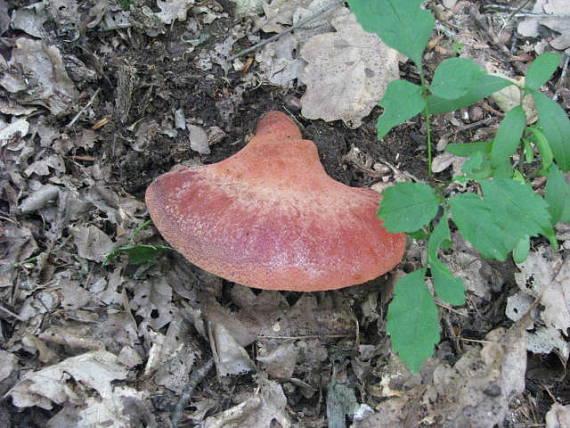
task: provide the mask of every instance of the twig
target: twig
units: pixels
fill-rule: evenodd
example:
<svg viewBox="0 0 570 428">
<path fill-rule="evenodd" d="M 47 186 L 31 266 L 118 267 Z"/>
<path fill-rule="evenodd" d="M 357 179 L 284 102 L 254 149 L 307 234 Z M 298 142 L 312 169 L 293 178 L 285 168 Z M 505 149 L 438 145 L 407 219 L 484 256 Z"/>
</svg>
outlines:
<svg viewBox="0 0 570 428">
<path fill-rule="evenodd" d="M 227 61 L 232 61 L 238 58 L 248 54 L 260 48 L 301 27 L 318 17 L 334 9 L 341 4 L 344 3 L 344 0 L 334 0 L 330 5 L 325 6 L 318 10 L 312 15 L 306 18 L 301 20 L 297 23 L 283 31 L 248 48 L 235 55 L 231 56 Z"/>
<path fill-rule="evenodd" d="M 89 101 L 75 116 L 66 126 L 66 128 L 67 128 L 71 127 L 86 110 L 91 106 L 99 92 L 100 92 L 100 88 L 97 88 L 97 89 Z"/>
<path fill-rule="evenodd" d="M 487 125 L 495 121 L 495 118 L 487 118 L 474 122 L 470 124 L 463 125 L 454 130 L 447 133 L 442 136 L 443 138 L 447 138 L 455 134 L 466 131 L 467 130 L 485 125 Z"/>
<path fill-rule="evenodd" d="M 4 307 L 0 305 L 0 310 L 22 322 L 25 320 L 17 314 Z"/>
<path fill-rule="evenodd" d="M 553 18 L 570 19 L 570 14 L 555 14 L 541 13 L 529 11 L 522 11 L 528 2 L 528 1 L 521 6 L 517 7 L 505 5 L 493 4 L 487 5 L 484 9 L 485 12 L 495 11 L 496 12 L 511 12 L 509 19 L 512 17 L 524 17 L 547 18 Z"/>
<path fill-rule="evenodd" d="M 188 382 L 185 387 L 177 404 L 176 405 L 171 417 L 171 421 L 174 428 L 178 427 L 184 408 L 189 400 L 194 390 L 201 382 L 212 368 L 214 365 L 214 360 L 211 358 L 197 369 L 193 371 Z"/>
</svg>

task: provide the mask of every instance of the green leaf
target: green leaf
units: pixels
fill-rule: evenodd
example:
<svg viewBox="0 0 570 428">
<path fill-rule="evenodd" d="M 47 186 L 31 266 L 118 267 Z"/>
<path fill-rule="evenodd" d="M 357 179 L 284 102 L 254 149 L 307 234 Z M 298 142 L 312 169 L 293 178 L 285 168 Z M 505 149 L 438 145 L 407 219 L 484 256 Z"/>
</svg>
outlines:
<svg viewBox="0 0 570 428">
<path fill-rule="evenodd" d="M 487 142 L 460 143 L 451 143 L 446 146 L 445 150 L 457 156 L 464 157 L 469 157 L 478 152 L 486 153 L 490 153 L 492 148 L 492 142 Z"/>
<path fill-rule="evenodd" d="M 465 301 L 463 279 L 454 276 L 450 271 L 448 267 L 438 259 L 438 249 L 448 247 L 451 243 L 451 237 L 448 222 L 448 215 L 446 211 L 433 231 L 428 242 L 428 262 L 430 269 L 436 294 L 440 299 L 453 305 L 463 305 Z"/>
<path fill-rule="evenodd" d="M 419 230 L 412 232 L 408 232 L 407 235 L 411 238 L 417 240 L 421 240 L 429 238 L 430 234 L 428 233 L 423 229 L 419 229 Z"/>
<path fill-rule="evenodd" d="M 566 172 L 570 170 L 570 120 L 564 110 L 556 102 L 539 92 L 531 90 L 531 94 L 535 103 L 539 116 L 539 124 L 550 146 L 557 164 L 561 170 Z"/>
<path fill-rule="evenodd" d="M 155 260 L 159 252 L 163 250 L 172 249 L 168 246 L 156 245 L 128 245 L 119 247 L 115 249 L 105 257 L 104 264 L 108 264 L 112 260 L 125 253 L 129 258 L 129 262 L 133 264 L 138 264 Z"/>
<path fill-rule="evenodd" d="M 523 138 L 523 142 L 524 154 L 525 162 L 530 163 L 534 160 L 534 151 L 532 146 L 531 146 L 529 138 Z"/>
<path fill-rule="evenodd" d="M 537 57 L 528 68 L 525 79 L 525 87 L 529 89 L 537 90 L 550 79 L 560 63 L 560 55 L 556 53 L 545 53 Z"/>
<path fill-rule="evenodd" d="M 517 244 L 513 251 L 513 261 L 518 264 L 523 263 L 527 258 L 530 252 L 530 239 L 528 235 L 520 240 Z"/>
<path fill-rule="evenodd" d="M 384 113 L 378 118 L 377 125 L 377 135 L 378 139 L 382 139 L 392 128 L 403 123 L 421 112 L 425 107 L 426 102 L 422 95 L 422 87 L 403 80 L 395 80 L 390 82 L 383 98 L 379 104 L 384 108 Z"/>
<path fill-rule="evenodd" d="M 425 269 L 419 269 L 401 278 L 396 285 L 393 299 L 389 307 L 387 317 L 387 331 L 391 338 L 392 348 L 411 371 L 418 373 L 424 361 L 433 355 L 434 345 L 440 341 L 438 311 L 424 281 Z"/>
<path fill-rule="evenodd" d="M 540 154 L 541 158 L 541 169 L 536 173 L 542 176 L 546 175 L 549 169 L 553 162 L 553 155 L 552 150 L 545 136 L 540 130 L 535 127 L 530 127 L 529 129 L 534 137 L 534 142 Z"/>
<path fill-rule="evenodd" d="M 470 157 L 466 160 L 462 166 L 462 171 L 469 177 L 476 180 L 483 179 L 489 177 L 493 174 L 493 169 L 487 155 L 480 151 L 477 151 Z"/>
<path fill-rule="evenodd" d="M 435 71 L 430 89 L 434 96 L 449 100 L 456 100 L 466 95 L 469 91 L 473 90 L 484 73 L 478 65 L 474 61 L 464 58 L 450 58 L 441 62 Z"/>
<path fill-rule="evenodd" d="M 435 114 L 450 112 L 456 110 L 469 106 L 494 93 L 504 88 L 513 84 L 513 82 L 503 78 L 496 76 L 484 74 L 478 81 L 476 87 L 472 88 L 467 94 L 457 99 L 449 100 L 433 95 L 429 96 L 427 101 L 427 105 L 430 113 Z"/>
<path fill-rule="evenodd" d="M 449 200 L 453 220 L 461 233 L 485 258 L 494 258 L 502 261 L 506 260 L 508 253 L 514 249 L 522 238 L 542 234 L 552 240 L 553 231 L 546 202 L 527 185 L 510 179 L 494 179 L 480 181 L 484 195 L 483 199 L 473 194 L 464 194 L 458 195 Z"/>
<path fill-rule="evenodd" d="M 433 190 L 427 185 L 423 183 L 398 183 L 393 186 L 389 187 L 383 192 L 379 210 L 377 215 L 384 220 L 384 227 L 389 231 L 393 233 L 406 232 L 414 232 L 426 225 L 434 218 L 437 213 L 440 200 Z"/>
<path fill-rule="evenodd" d="M 423 52 L 433 30 L 435 20 L 429 11 L 421 8 L 422 0 L 408 0 L 404 1 L 396 0 L 348 0 L 348 4 L 365 31 L 377 34 L 387 45 L 409 57 L 417 66 L 421 69 Z"/>
<path fill-rule="evenodd" d="M 519 105 L 507 112 L 500 125 L 494 140 L 493 143 L 490 158 L 492 164 L 495 168 L 513 155 L 520 144 L 524 129 L 526 125 L 526 119 L 522 106 Z"/>
<path fill-rule="evenodd" d="M 553 225 L 559 222 L 570 223 L 570 185 L 566 180 L 555 163 L 550 168 L 548 174 L 548 180 L 545 189 L 545 199 L 548 204 L 548 208 L 551 215 Z"/>
</svg>

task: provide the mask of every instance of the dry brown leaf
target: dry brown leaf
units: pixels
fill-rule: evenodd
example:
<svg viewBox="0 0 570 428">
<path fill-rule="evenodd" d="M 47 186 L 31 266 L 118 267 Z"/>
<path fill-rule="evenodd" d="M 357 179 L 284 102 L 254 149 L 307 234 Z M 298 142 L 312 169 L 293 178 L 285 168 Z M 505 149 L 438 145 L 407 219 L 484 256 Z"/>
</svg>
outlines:
<svg viewBox="0 0 570 428">
<path fill-rule="evenodd" d="M 47 108 L 56 116 L 69 113 L 75 105 L 79 94 L 64 67 L 61 53 L 57 47 L 48 45 L 41 41 L 19 38 L 16 42 L 16 47 L 12 51 L 12 55 L 8 64 L 8 68 L 0 79 L 0 85 L 15 96 L 20 103 L 25 104 L 41 105 Z"/>
<path fill-rule="evenodd" d="M 207 418 L 203 423 L 204 428 L 240 428 L 244 427 L 253 428 L 265 428 L 275 426 L 279 426 L 283 428 L 287 428 L 291 427 L 291 422 L 287 410 L 287 400 L 280 385 L 276 382 L 267 380 L 259 380 L 260 390 L 241 403 L 217 415 Z"/>
<path fill-rule="evenodd" d="M 570 427 L 570 406 L 568 405 L 564 406 L 558 403 L 554 403 L 549 410 L 546 415 L 546 428 L 565 428 Z"/>
<path fill-rule="evenodd" d="M 301 51 L 301 56 L 308 62 L 302 76 L 302 81 L 308 86 L 301 100 L 303 116 L 309 119 L 322 119 L 326 121 L 342 120 L 349 126 L 353 128 L 360 126 L 362 118 L 368 115 L 382 97 L 389 82 L 399 77 L 398 59 L 399 55 L 396 51 L 386 46 L 376 35 L 365 32 L 348 9 L 344 9 L 344 13 L 339 15 L 331 21 L 337 31 L 318 35 L 307 41 Z"/>
<path fill-rule="evenodd" d="M 532 11 L 536 13 L 558 15 L 555 17 L 532 17 L 526 18 L 519 23 L 518 28 L 518 32 L 525 37 L 535 37 L 539 36 L 539 27 L 544 26 L 549 28 L 559 34 L 550 41 L 550 45 L 554 48 L 560 50 L 565 50 L 566 54 L 570 54 L 570 19 L 567 18 L 570 14 L 570 3 L 566 0 L 537 0 Z"/>
<path fill-rule="evenodd" d="M 71 228 L 71 232 L 74 237 L 75 242 L 79 256 L 86 259 L 95 261 L 102 262 L 108 254 L 112 252 L 115 246 L 111 239 L 108 235 L 94 225 L 88 226 L 76 226 Z"/>
</svg>

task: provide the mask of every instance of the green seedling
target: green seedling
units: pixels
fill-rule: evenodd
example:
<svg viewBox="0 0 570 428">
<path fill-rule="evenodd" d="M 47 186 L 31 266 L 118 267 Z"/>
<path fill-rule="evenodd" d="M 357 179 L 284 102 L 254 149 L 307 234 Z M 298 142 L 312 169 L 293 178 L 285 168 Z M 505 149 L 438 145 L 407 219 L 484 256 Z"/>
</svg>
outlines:
<svg viewBox="0 0 570 428">
<path fill-rule="evenodd" d="M 440 250 L 452 248 L 450 224 L 486 258 L 504 261 L 510 256 L 517 264 L 525 260 L 530 250 L 530 237 L 545 236 L 554 248 L 559 248 L 553 227 L 559 222 L 570 222 L 570 187 L 562 173 L 570 170 L 570 120 L 561 106 L 538 90 L 549 81 L 560 64 L 560 55 L 546 53 L 536 58 L 528 70 L 520 99 L 529 93 L 535 104 L 539 119 L 536 125 L 528 126 L 524 109 L 520 104 L 505 114 L 493 141 L 448 144 L 446 151 L 466 159 L 461 174 L 447 184 L 399 183 L 385 190 L 378 214 L 389 232 L 406 232 L 412 239 L 426 239 L 426 266 L 406 275 L 398 281 L 387 315 L 387 331 L 391 338 L 393 349 L 410 370 L 417 372 L 440 340 L 438 314 L 434 296 L 449 305 L 461 305 L 465 303 L 464 281 L 453 274 L 446 263 L 439 258 Z M 432 149 L 431 116 L 467 107 L 514 83 L 506 79 L 488 74 L 470 59 L 457 57 L 444 60 L 437 67 L 429 84 L 423 69 L 423 53 L 434 28 L 434 19 L 431 12 L 421 7 L 423 0 L 347 0 L 363 29 L 379 36 L 385 43 L 408 57 L 416 66 L 420 79 L 420 85 L 403 80 L 392 80 L 379 104 L 384 110 L 377 123 L 378 138 L 382 139 L 391 129 L 421 113 L 426 124 L 428 177 L 431 177 Z M 534 191 L 529 181 L 538 176 L 544 176 L 548 179 L 543 197 Z M 455 182 L 463 183 L 470 192 L 449 196 L 448 186 Z M 430 280 L 433 286 L 433 296 L 425 281 Z"/>
<path fill-rule="evenodd" d="M 170 247 L 161 245 L 137 244 L 134 243 L 139 233 L 152 223 L 149 219 L 137 227 L 133 232 L 129 240 L 132 244 L 118 247 L 106 256 L 104 261 L 104 265 L 108 264 L 109 262 L 122 255 L 127 255 L 131 264 L 140 264 L 155 261 L 159 253 L 165 250 L 170 250 Z"/>
</svg>

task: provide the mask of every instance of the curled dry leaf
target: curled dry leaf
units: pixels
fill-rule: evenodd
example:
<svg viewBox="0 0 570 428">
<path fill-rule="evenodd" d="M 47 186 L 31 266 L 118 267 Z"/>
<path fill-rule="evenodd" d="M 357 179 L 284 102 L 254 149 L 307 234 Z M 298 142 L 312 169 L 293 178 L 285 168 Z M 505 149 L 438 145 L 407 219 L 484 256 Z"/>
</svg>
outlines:
<svg viewBox="0 0 570 428">
<path fill-rule="evenodd" d="M 105 351 L 97 351 L 82 354 L 78 356 L 69 358 L 59 363 L 34 372 L 27 373 L 22 380 L 11 389 L 8 394 L 12 397 L 14 405 L 21 408 L 36 406 L 46 409 L 52 409 L 54 404 L 62 405 L 69 400 L 80 402 L 81 396 L 86 397 L 90 389 L 95 390 L 103 399 L 111 397 L 113 389 L 112 381 L 126 379 L 126 370 L 117 363 L 115 355 Z M 76 386 L 73 390 L 67 382 L 74 382 Z"/>
<path fill-rule="evenodd" d="M 301 100 L 303 116 L 309 119 L 322 119 L 326 121 L 342 120 L 350 127 L 357 128 L 361 123 L 362 118 L 368 115 L 383 95 L 389 82 L 399 77 L 398 61 L 399 55 L 396 51 L 388 47 L 375 35 L 364 31 L 347 8 L 331 21 L 337 31 L 315 36 L 306 42 L 301 51 L 301 55 L 308 63 L 302 75 L 302 81 L 308 86 Z"/>
<path fill-rule="evenodd" d="M 16 42 L 16 47 L 12 51 L 12 55 L 8 64 L 8 68 L 0 79 L 0 85 L 15 96 L 21 104 L 41 105 L 49 109 L 51 113 L 57 116 L 69 113 L 71 107 L 75 105 L 79 94 L 64 68 L 62 56 L 58 48 L 54 46 L 49 46 L 41 41 L 19 38 Z"/>
</svg>

